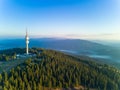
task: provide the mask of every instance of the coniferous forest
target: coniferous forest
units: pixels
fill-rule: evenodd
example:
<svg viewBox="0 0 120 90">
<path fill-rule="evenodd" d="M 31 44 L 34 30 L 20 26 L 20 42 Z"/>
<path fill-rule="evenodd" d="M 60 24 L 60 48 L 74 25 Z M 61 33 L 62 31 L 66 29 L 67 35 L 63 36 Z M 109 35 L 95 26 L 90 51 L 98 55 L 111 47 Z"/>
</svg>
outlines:
<svg viewBox="0 0 120 90">
<path fill-rule="evenodd" d="M 36 54 L 36 56 L 28 58 L 22 63 L 12 68 L 8 71 L 3 71 L 0 75 L 0 89 L 3 90 L 43 90 L 64 89 L 62 88 L 67 89 L 77 87 L 81 87 L 80 90 L 93 90 L 91 89 L 98 90 L 120 90 L 120 71 L 117 69 L 108 65 L 104 64 L 97 63 L 91 60 L 88 60 L 88 57 L 84 58 L 73 56 L 68 55 L 57 51 L 44 49 L 38 48 L 31 48 L 30 51 L 30 53 Z M 4 52 L 4 56 L 9 57 L 8 61 L 9 60 L 14 58 L 16 54 L 21 54 L 25 52 L 25 49 L 16 48 L 18 49 L 13 49 L 1 51 L 0 53 L 0 57 L 2 57 Z M 5 60 L 2 58 L 0 58 L 1 62 Z"/>
</svg>

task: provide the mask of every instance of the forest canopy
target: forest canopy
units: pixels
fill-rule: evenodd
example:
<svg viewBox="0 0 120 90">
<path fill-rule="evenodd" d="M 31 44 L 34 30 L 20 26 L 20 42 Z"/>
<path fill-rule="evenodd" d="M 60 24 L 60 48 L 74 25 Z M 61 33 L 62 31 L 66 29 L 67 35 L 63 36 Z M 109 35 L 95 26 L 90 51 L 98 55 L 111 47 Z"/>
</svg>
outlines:
<svg viewBox="0 0 120 90">
<path fill-rule="evenodd" d="M 37 55 L 35 56 L 25 60 L 24 63 L 22 63 L 15 67 L 10 70 L 11 71 L 1 73 L 0 76 L 0 85 L 2 90 L 42 90 L 44 89 L 49 90 L 57 88 L 73 88 L 78 86 L 82 86 L 84 87 L 80 89 L 82 90 L 84 88 L 88 89 L 93 88 L 97 90 L 119 90 L 120 88 L 120 73 L 117 69 L 105 64 L 99 64 L 93 61 L 87 59 L 87 57 L 85 58 L 83 58 L 67 55 L 63 53 L 57 51 L 51 50 L 42 49 L 38 48 L 32 48 L 31 50 L 30 48 L 30 53 L 33 53 Z M 13 53 L 19 53 L 23 50 L 23 54 L 24 53 L 24 49 L 20 50 L 18 49 L 15 50 L 19 50 Z M 3 54 L 1 51 L 0 53 Z M 5 54 L 8 55 L 10 54 Z"/>
</svg>

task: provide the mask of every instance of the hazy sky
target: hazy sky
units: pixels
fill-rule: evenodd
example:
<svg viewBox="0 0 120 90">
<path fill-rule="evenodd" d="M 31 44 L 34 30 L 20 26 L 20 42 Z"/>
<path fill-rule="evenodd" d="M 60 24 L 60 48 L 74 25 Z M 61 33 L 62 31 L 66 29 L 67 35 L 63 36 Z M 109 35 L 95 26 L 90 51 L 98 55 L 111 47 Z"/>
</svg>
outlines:
<svg viewBox="0 0 120 90">
<path fill-rule="evenodd" d="M 26 28 L 27 26 L 30 36 L 33 37 L 60 37 L 64 38 L 64 37 L 68 38 L 72 38 L 93 39 L 107 39 L 120 40 L 120 1 L 118 0 L 0 0 L 0 37 L 4 37 L 13 36 L 17 37 L 18 36 L 24 36 Z"/>
</svg>

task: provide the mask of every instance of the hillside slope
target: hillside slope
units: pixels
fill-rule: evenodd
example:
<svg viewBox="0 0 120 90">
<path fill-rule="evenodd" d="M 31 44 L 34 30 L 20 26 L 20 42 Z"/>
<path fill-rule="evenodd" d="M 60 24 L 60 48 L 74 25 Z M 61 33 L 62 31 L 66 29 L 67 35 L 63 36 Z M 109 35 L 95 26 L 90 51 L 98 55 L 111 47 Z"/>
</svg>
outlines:
<svg viewBox="0 0 120 90">
<path fill-rule="evenodd" d="M 14 68 L 7 72 L 2 72 L 4 73 L 0 74 L 0 84 L 2 89 L 5 90 L 42 90 L 44 89 L 49 90 L 57 88 L 72 88 L 82 86 L 88 89 L 93 88 L 97 90 L 119 90 L 120 88 L 120 71 L 119 71 L 116 69 L 107 65 L 104 65 L 96 63 L 90 60 L 89 61 L 84 58 L 77 58 L 73 56 L 67 55 L 56 51 L 50 50 L 46 50 L 37 48 L 33 48 L 29 50 L 31 51 L 29 52 L 37 54 L 36 55 L 36 57 L 25 60 L 25 62 L 20 64 Z"/>
</svg>

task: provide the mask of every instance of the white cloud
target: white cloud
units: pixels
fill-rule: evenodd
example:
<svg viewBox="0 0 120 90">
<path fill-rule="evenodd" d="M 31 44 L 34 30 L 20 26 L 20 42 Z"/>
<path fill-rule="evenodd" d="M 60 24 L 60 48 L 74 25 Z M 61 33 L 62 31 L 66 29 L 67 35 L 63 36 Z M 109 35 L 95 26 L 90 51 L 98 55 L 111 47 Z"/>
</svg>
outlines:
<svg viewBox="0 0 120 90">
<path fill-rule="evenodd" d="M 65 36 L 68 38 L 81 39 L 85 39 L 98 40 L 120 40 L 120 33 L 111 33 L 113 34 L 109 33 L 111 34 L 85 34 L 87 35 L 83 34 L 84 35 L 80 34 L 82 35 L 77 35 L 73 34 L 72 36 L 72 34 L 70 35 Z"/>
</svg>

